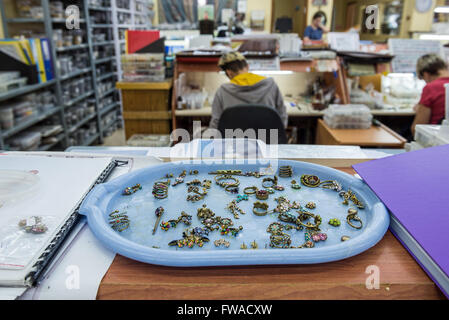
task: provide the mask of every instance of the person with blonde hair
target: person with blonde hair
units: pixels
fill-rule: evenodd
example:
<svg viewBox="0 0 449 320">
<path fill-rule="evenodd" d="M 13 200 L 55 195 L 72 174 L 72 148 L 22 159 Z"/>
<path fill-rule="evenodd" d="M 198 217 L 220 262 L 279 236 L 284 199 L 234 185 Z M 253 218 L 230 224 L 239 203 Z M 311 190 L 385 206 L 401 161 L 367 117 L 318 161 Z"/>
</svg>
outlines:
<svg viewBox="0 0 449 320">
<path fill-rule="evenodd" d="M 425 81 L 427 84 L 423 90 L 420 101 L 415 107 L 416 115 L 411 130 L 414 135 L 416 126 L 417 124 L 441 124 L 445 115 L 445 84 L 449 83 L 449 75 L 448 64 L 439 55 L 433 54 L 429 54 L 421 57 L 417 63 L 417 75 L 420 79 Z"/>
</svg>

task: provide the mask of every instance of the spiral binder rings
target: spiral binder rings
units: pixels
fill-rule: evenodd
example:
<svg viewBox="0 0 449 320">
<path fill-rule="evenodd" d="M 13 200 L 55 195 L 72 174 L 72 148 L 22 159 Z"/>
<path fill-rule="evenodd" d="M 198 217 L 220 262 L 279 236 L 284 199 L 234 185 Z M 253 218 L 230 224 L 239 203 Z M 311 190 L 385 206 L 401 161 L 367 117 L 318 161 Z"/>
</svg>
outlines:
<svg viewBox="0 0 449 320">
<path fill-rule="evenodd" d="M 47 247 L 32 268 L 33 270 L 26 276 L 25 280 L 26 286 L 36 286 L 38 283 L 58 251 L 58 250 L 62 245 L 81 218 L 81 216 L 78 211 L 85 197 L 83 197 L 76 209 L 73 212 Z M 85 196 L 97 185 L 105 182 L 116 167 L 127 163 L 122 161 L 114 160 L 101 174 Z"/>
</svg>

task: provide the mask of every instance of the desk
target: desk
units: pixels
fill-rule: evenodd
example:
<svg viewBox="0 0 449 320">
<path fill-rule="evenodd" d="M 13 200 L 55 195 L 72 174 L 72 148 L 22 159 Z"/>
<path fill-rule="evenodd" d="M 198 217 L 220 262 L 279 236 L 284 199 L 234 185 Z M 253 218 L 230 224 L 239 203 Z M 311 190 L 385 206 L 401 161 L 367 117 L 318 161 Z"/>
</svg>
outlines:
<svg viewBox="0 0 449 320">
<path fill-rule="evenodd" d="M 113 263 L 100 284 L 97 299 L 159 299 L 168 300 L 187 299 L 191 300 L 202 299 L 226 300 L 239 299 L 283 299 L 298 300 L 303 299 L 312 300 L 335 299 L 408 299 L 425 300 L 446 299 L 442 293 L 395 237 L 388 231 L 385 237 L 373 248 L 357 256 L 341 261 L 318 265 L 257 266 L 200 268 L 174 268 L 145 264 L 117 255 Z M 366 268 L 374 264 L 380 268 L 380 290 L 366 290 L 365 283 L 368 276 L 365 272 Z M 340 170 L 353 174 L 353 170 L 349 168 L 340 168 Z M 327 164 L 332 167 L 332 160 Z"/>
<path fill-rule="evenodd" d="M 318 124 L 316 138 L 316 144 L 323 145 L 357 145 L 362 147 L 397 148 L 404 148 L 405 144 L 407 141 L 387 127 L 383 125 L 379 127 L 372 126 L 370 129 L 363 130 L 355 129 L 330 129 L 322 119 L 318 119 Z"/>
</svg>

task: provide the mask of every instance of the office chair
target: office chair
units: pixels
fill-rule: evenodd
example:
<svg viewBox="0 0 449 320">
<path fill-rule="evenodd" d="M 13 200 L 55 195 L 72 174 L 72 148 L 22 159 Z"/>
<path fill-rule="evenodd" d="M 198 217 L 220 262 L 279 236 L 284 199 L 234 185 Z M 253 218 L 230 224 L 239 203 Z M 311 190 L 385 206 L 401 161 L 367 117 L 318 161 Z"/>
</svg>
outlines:
<svg viewBox="0 0 449 320">
<path fill-rule="evenodd" d="M 228 129 L 234 129 L 232 130 L 240 129 L 244 132 L 249 129 L 254 129 L 256 133 L 256 138 L 262 140 L 267 144 L 271 144 L 270 134 L 270 130 L 274 129 L 278 129 L 278 144 L 287 144 L 288 142 L 286 131 L 278 112 L 273 108 L 261 105 L 252 105 L 239 105 L 225 109 L 219 121 L 218 130 L 224 139 L 225 137 L 225 130 Z M 266 137 L 262 136 L 258 137 L 258 129 L 266 129 Z"/>
<path fill-rule="evenodd" d="M 199 23 L 200 34 L 203 35 L 214 35 L 214 32 L 215 24 L 214 20 L 200 20 Z"/>
</svg>

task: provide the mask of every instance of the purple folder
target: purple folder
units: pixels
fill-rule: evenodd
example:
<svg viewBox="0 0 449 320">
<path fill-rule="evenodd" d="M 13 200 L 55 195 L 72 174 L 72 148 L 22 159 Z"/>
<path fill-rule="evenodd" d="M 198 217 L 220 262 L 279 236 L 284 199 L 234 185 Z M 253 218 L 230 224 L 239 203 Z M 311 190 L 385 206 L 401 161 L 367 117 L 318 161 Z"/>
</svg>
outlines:
<svg viewBox="0 0 449 320">
<path fill-rule="evenodd" d="M 353 166 L 357 172 L 377 195 L 391 212 L 391 220 L 390 229 L 445 294 L 449 299 L 449 145 L 446 145 L 403 154 L 360 164 Z"/>
</svg>

